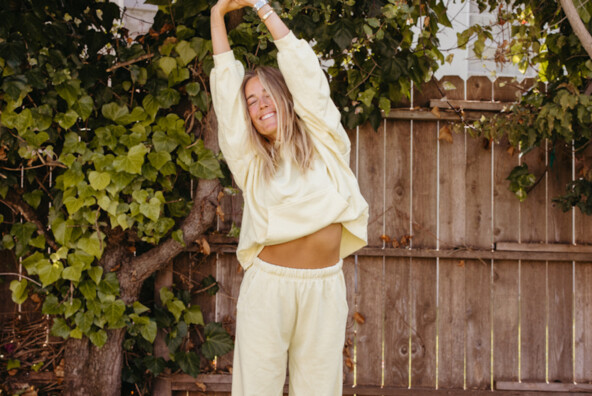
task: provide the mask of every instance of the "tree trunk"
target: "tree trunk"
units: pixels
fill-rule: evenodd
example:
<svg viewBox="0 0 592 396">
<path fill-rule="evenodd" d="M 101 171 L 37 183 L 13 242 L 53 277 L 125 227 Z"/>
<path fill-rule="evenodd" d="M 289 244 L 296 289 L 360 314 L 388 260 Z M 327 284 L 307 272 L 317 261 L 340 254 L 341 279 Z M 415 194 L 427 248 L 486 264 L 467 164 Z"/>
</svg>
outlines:
<svg viewBox="0 0 592 396">
<path fill-rule="evenodd" d="M 121 394 L 123 356 L 122 349 L 122 344 L 126 329 L 108 330 L 108 340 L 102 348 L 97 348 L 85 337 L 79 340 L 70 338 L 66 343 L 64 370 L 65 374 L 63 395 L 108 396 L 117 396 Z"/>
</svg>

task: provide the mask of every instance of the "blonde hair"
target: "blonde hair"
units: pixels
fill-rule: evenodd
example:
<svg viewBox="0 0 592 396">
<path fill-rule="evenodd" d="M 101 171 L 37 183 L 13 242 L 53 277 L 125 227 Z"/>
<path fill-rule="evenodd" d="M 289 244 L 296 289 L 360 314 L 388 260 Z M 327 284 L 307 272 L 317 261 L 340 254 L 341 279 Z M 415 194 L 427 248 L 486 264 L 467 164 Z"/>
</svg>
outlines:
<svg viewBox="0 0 592 396">
<path fill-rule="evenodd" d="M 274 174 L 279 164 L 281 155 L 289 155 L 304 172 L 311 167 L 314 153 L 312 140 L 307 131 L 303 122 L 294 111 L 294 104 L 292 96 L 281 73 L 277 68 L 262 66 L 246 73 L 241 88 L 246 120 L 249 127 L 249 139 L 258 154 L 263 160 L 263 174 L 267 180 Z M 257 76 L 263 87 L 269 94 L 276 108 L 277 122 L 277 129 L 275 141 L 271 141 L 257 132 L 249 116 L 245 93 L 245 88 L 248 81 Z"/>
</svg>

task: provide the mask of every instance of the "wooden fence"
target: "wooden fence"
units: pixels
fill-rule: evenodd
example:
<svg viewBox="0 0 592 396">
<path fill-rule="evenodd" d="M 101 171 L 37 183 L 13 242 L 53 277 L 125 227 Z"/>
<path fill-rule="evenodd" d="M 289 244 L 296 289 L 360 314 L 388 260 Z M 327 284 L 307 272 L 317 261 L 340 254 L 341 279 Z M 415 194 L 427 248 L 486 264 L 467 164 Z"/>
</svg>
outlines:
<svg viewBox="0 0 592 396">
<path fill-rule="evenodd" d="M 551 201 L 577 173 L 580 166 L 569 149 L 556 149 L 552 156 L 547 146 L 521 156 L 504 142 L 499 144 L 470 137 L 467 133 L 454 134 L 452 143 L 439 138 L 441 128 L 457 118 L 434 85 L 429 85 L 421 92 L 415 92 L 413 100 L 388 114 L 377 132 L 366 126 L 349 132 L 352 144 L 351 167 L 370 206 L 369 245 L 344 261 L 350 311 L 346 338 L 344 395 L 457 394 L 461 389 L 472 395 L 497 393 L 521 395 L 540 390 L 565 394 L 573 392 L 592 393 L 592 217 L 575 210 L 563 214 Z M 172 271 L 175 284 L 213 274 L 222 288 L 215 298 L 197 297 L 206 321 L 222 321 L 233 332 L 236 300 L 242 275 L 234 254 L 235 245 L 226 237 L 211 238 L 212 254 L 206 257 L 187 253 L 175 261 Z M 488 116 L 515 98 L 519 85 L 501 77 L 494 83 L 484 77 L 474 77 L 465 82 L 456 77 L 445 77 L 456 88 L 444 91 L 450 103 L 462 105 L 468 117 Z M 163 376 L 159 393 L 178 395 L 229 395 L 231 375 L 217 374 L 194 378 L 184 375 Z M 512 168 L 524 162 L 542 179 L 521 204 L 508 189 L 507 175 Z M 240 225 L 242 203 L 240 197 L 224 197 L 225 221 L 217 224 L 220 236 L 227 234 L 233 222 Z M 217 367 L 222 370 L 232 365 L 232 354 L 218 358 Z M 592 147 L 585 154 L 592 163 Z"/>
<path fill-rule="evenodd" d="M 552 160 L 548 146 L 521 156 L 503 142 L 499 144 L 454 133 L 452 143 L 439 139 L 441 127 L 458 118 L 446 109 L 434 84 L 414 95 L 413 106 L 391 111 L 377 133 L 367 126 L 350 132 L 352 147 L 351 166 L 358 178 L 361 190 L 370 205 L 369 245 L 344 262 L 350 310 L 347 337 L 344 393 L 364 395 L 422 394 L 454 394 L 462 388 L 473 394 L 507 393 L 524 394 L 531 391 L 592 392 L 592 249 L 592 219 L 575 210 L 563 214 L 551 201 L 574 176 L 579 165 L 574 160 L 570 149 L 556 149 Z M 186 263 L 177 263 L 175 271 L 196 277 L 213 271 L 222 287 L 214 303 L 202 307 L 209 319 L 234 324 L 235 304 L 242 275 L 231 246 L 213 246 L 218 253 L 208 263 L 189 268 Z M 478 76 L 465 82 L 455 77 L 446 78 L 456 89 L 445 91 L 447 100 L 464 106 L 469 117 L 488 116 L 505 102 L 514 101 L 520 85 L 505 78 L 494 82 Z M 509 190 L 506 179 L 511 168 L 526 162 L 532 172 L 543 177 L 522 204 Z M 228 395 L 229 390 L 230 376 L 202 376 L 210 395 Z M 198 395 L 195 379 L 179 376 L 170 378 L 173 395 Z M 218 224 L 222 234 L 228 230 L 232 221 L 240 225 L 241 201 L 235 198 L 225 203 L 226 222 Z M 217 362 L 220 369 L 233 364 L 229 355 Z M 592 160 L 592 149 L 588 148 L 587 157 Z M 398 249 L 389 240 L 397 239 Z M 430 111 L 436 104 L 441 111 Z"/>
</svg>

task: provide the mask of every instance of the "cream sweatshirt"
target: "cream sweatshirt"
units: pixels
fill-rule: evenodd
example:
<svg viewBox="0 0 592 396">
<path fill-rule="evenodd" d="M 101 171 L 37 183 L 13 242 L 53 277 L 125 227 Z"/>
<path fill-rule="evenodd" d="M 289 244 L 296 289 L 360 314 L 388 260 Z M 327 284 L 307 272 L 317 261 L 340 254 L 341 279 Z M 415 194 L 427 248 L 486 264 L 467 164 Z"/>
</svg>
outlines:
<svg viewBox="0 0 592 396">
<path fill-rule="evenodd" d="M 299 40 L 291 33 L 274 42 L 278 49 L 278 64 L 293 98 L 296 113 L 305 123 L 314 145 L 315 155 L 312 169 L 302 172 L 292 159 L 283 157 L 274 176 L 266 181 L 263 175 L 263 163 L 249 143 L 247 125 L 240 89 L 245 74 L 241 62 L 235 59 L 232 51 L 214 55 L 215 66 L 210 75 L 213 104 L 217 116 L 219 145 L 238 186 L 243 191 L 244 209 L 237 253 L 240 264 L 246 269 L 252 265 L 253 260 L 265 246 L 287 242 L 313 233 L 333 223 L 341 223 L 343 227 L 340 251 L 341 259 L 367 245 L 368 205 L 362 196 L 356 179 L 349 166 L 350 146 L 349 139 L 340 121 L 340 113 L 330 97 L 329 84 L 321 68 L 316 54 L 305 40 Z"/>
</svg>

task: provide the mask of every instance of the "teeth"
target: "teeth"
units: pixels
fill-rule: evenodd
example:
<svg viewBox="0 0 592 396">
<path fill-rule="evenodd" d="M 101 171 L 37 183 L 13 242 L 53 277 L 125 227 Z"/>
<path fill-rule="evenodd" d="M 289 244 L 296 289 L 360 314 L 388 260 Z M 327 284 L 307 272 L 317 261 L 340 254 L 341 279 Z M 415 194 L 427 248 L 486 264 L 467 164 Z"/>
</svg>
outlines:
<svg viewBox="0 0 592 396">
<path fill-rule="evenodd" d="M 273 113 L 269 113 L 267 114 L 262 117 L 261 116 L 261 120 L 264 120 L 269 118 L 273 116 L 275 114 Z"/>
</svg>

